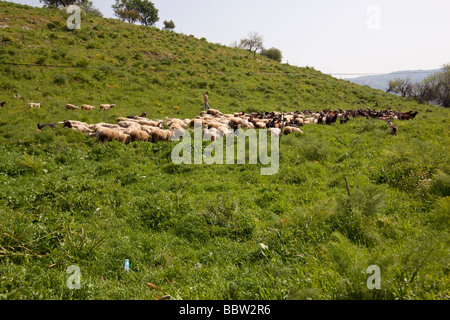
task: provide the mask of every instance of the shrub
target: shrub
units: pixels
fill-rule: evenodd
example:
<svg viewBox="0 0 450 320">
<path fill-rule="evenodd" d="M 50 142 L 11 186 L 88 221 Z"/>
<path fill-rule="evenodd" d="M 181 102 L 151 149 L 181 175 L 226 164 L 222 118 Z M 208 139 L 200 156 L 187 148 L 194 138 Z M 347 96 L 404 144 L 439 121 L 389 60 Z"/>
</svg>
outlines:
<svg viewBox="0 0 450 320">
<path fill-rule="evenodd" d="M 47 23 L 47 27 L 49 30 L 53 30 L 55 29 L 64 27 L 64 23 L 63 22 L 59 20 L 55 20 L 55 21 Z"/>
<path fill-rule="evenodd" d="M 67 83 L 67 76 L 63 74 L 56 74 L 54 77 L 54 83 L 59 85 L 63 85 Z"/>
<path fill-rule="evenodd" d="M 14 42 L 14 38 L 12 36 L 8 35 L 4 35 L 3 37 L 2 35 L 2 43 L 5 44 L 12 44 Z"/>
<path fill-rule="evenodd" d="M 272 48 L 265 50 L 267 49 L 262 50 L 261 55 L 265 56 L 270 59 L 279 62 L 283 61 L 282 60 L 282 53 L 279 49 L 273 48 Z"/>
<path fill-rule="evenodd" d="M 44 56 L 40 57 L 35 61 L 36 64 L 41 65 L 45 65 L 46 63 L 47 57 L 42 57 Z"/>
<path fill-rule="evenodd" d="M 450 175 L 438 169 L 432 180 L 430 189 L 430 193 L 440 197 L 445 197 L 450 196 Z"/>
<path fill-rule="evenodd" d="M 78 67 L 83 67 L 83 68 L 88 66 L 89 65 L 89 61 L 85 59 L 81 59 L 79 60 L 74 64 Z"/>
<path fill-rule="evenodd" d="M 450 200 L 450 196 L 439 199 L 435 205 L 432 211 L 426 214 L 425 215 L 424 220 L 434 228 L 437 230 L 441 230 L 444 231 L 448 230 L 449 224 Z"/>
</svg>

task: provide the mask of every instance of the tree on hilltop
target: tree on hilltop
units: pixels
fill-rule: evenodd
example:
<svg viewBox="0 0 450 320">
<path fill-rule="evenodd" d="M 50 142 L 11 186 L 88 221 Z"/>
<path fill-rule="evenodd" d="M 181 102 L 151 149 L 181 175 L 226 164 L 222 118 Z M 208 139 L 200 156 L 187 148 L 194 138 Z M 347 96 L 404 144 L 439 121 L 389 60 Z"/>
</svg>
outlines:
<svg viewBox="0 0 450 320">
<path fill-rule="evenodd" d="M 170 21 L 164 21 L 164 29 L 167 30 L 171 30 L 175 29 L 175 24 L 172 20 Z"/>
<path fill-rule="evenodd" d="M 116 16 L 122 20 L 134 23 L 138 21 L 142 24 L 148 26 L 153 26 L 159 19 L 158 15 L 158 11 L 155 7 L 153 3 L 147 0 L 116 0 L 116 3 L 112 7 Z"/>
<path fill-rule="evenodd" d="M 247 49 L 255 55 L 258 51 L 262 51 L 264 49 L 263 40 L 263 36 L 256 32 L 254 32 L 248 34 L 247 38 L 245 38 L 241 39 L 239 46 L 240 48 Z"/>
<path fill-rule="evenodd" d="M 121 9 L 117 9 L 114 11 L 116 16 L 121 20 L 130 23 L 134 24 L 135 23 L 142 18 L 141 14 L 137 11 L 133 10 Z"/>
<path fill-rule="evenodd" d="M 56 8 L 63 7 L 61 8 L 67 7 L 71 5 L 78 5 L 84 12 L 84 13 L 96 16 L 103 16 L 99 9 L 96 8 L 91 0 L 40 0 L 40 2 L 49 7 L 58 7 Z"/>
<path fill-rule="evenodd" d="M 61 7 L 65 7 L 76 3 L 78 1 L 76 0 L 40 0 L 40 2 L 47 6 Z"/>
</svg>

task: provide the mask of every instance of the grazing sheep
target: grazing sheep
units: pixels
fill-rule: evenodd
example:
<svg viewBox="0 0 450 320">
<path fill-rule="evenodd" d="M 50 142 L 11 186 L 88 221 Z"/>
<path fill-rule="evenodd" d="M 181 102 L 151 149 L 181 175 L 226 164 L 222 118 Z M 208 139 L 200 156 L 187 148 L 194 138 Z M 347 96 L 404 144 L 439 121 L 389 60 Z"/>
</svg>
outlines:
<svg viewBox="0 0 450 320">
<path fill-rule="evenodd" d="M 6 104 L 5 100 L 4 102 L 0 103 L 0 107 L 3 108 L 4 108 L 4 107 Z"/>
<path fill-rule="evenodd" d="M 237 128 L 242 129 L 254 129 L 255 127 L 252 123 L 246 120 L 245 120 L 237 126 L 239 127 Z"/>
<path fill-rule="evenodd" d="M 203 126 L 203 121 L 199 119 L 193 119 L 190 123 L 190 127 L 199 127 Z"/>
<path fill-rule="evenodd" d="M 178 128 L 170 131 L 172 131 L 172 134 L 170 140 L 173 141 L 178 141 L 185 136 L 186 133 L 184 128 Z"/>
<path fill-rule="evenodd" d="M 77 131 L 85 133 L 90 133 L 94 131 L 86 124 L 72 124 L 71 127 L 71 129 Z"/>
<path fill-rule="evenodd" d="M 207 114 L 211 115 L 215 117 L 218 117 L 222 115 L 223 114 L 219 111 L 214 109 L 208 109 L 207 112 Z"/>
<path fill-rule="evenodd" d="M 117 123 L 119 124 L 118 125 L 123 128 L 131 128 L 131 127 L 135 128 L 140 129 L 141 125 L 139 123 L 132 121 L 121 121 Z"/>
<path fill-rule="evenodd" d="M 139 116 L 142 118 L 147 117 L 147 116 L 146 112 L 144 112 Z"/>
<path fill-rule="evenodd" d="M 30 109 L 39 108 L 41 108 L 43 106 L 42 103 L 29 103 L 28 105 Z"/>
<path fill-rule="evenodd" d="M 63 127 L 71 128 L 75 125 L 84 125 L 88 126 L 88 124 L 83 122 L 72 120 L 65 120 L 62 124 L 65 126 Z"/>
<path fill-rule="evenodd" d="M 220 132 L 220 134 L 219 135 L 223 137 L 223 136 L 227 136 L 227 135 L 235 133 L 234 132 L 234 131 L 230 129 L 227 128 L 229 127 L 220 127 L 216 130 Z"/>
<path fill-rule="evenodd" d="M 257 122 L 254 124 L 255 128 L 260 129 L 265 129 L 266 127 L 266 123 L 262 122 Z"/>
<path fill-rule="evenodd" d="M 152 132 L 159 129 L 159 128 L 151 126 L 141 125 L 141 130 L 146 131 L 151 137 Z"/>
<path fill-rule="evenodd" d="M 234 118 L 229 118 L 229 124 L 232 125 L 236 126 L 244 122 L 244 120 L 240 118 L 236 117 L 232 117 Z"/>
<path fill-rule="evenodd" d="M 163 127 L 163 123 L 161 121 L 145 120 L 140 120 L 136 121 L 142 126 L 142 125 L 154 127 L 158 128 L 162 128 Z"/>
<path fill-rule="evenodd" d="M 207 129 L 213 128 L 217 129 L 224 126 L 220 123 L 216 121 L 207 121 L 205 125 L 209 128 Z"/>
<path fill-rule="evenodd" d="M 304 123 L 304 118 L 298 117 L 296 118 L 295 118 L 293 122 L 295 123 L 293 124 L 299 125 L 303 125 Z"/>
<path fill-rule="evenodd" d="M 285 127 L 283 131 L 284 134 L 287 135 L 295 133 L 303 133 L 299 128 L 293 127 L 287 126 L 289 127 Z"/>
<path fill-rule="evenodd" d="M 170 141 L 172 135 L 172 131 L 168 130 L 159 129 L 155 128 L 155 130 L 153 130 L 151 134 L 152 142 L 157 143 L 155 142 L 162 141 Z"/>
<path fill-rule="evenodd" d="M 79 107 L 72 104 L 66 104 L 66 110 L 75 110 L 79 109 Z"/>
<path fill-rule="evenodd" d="M 85 104 L 81 106 L 81 109 L 84 110 L 94 110 L 95 108 L 95 106 L 87 105 Z"/>
<path fill-rule="evenodd" d="M 99 142 L 103 143 L 105 142 L 118 141 L 122 143 L 128 144 L 131 140 L 131 136 L 122 132 L 119 130 L 110 129 L 106 128 L 102 128 L 96 131 L 96 136 Z"/>
<path fill-rule="evenodd" d="M 101 104 L 100 107 L 100 111 L 107 111 L 111 109 L 112 108 L 116 107 L 116 105 L 114 104 Z"/>
<path fill-rule="evenodd" d="M 116 124 L 99 123 L 93 126 L 95 131 L 101 128 L 116 129 L 120 129 L 120 126 Z"/>
<path fill-rule="evenodd" d="M 277 128 L 269 128 L 268 130 L 270 134 L 274 135 L 275 136 L 281 136 L 281 129 Z"/>
<path fill-rule="evenodd" d="M 209 132 L 213 134 L 217 137 L 222 137 L 224 136 L 223 131 L 216 128 L 211 128 L 207 130 L 209 131 Z"/>
<path fill-rule="evenodd" d="M 135 127 L 132 127 L 128 128 L 122 128 L 120 131 L 125 134 L 129 135 L 131 137 L 131 141 L 149 141 L 150 137 L 149 133 L 148 132 Z"/>
<path fill-rule="evenodd" d="M 184 126 L 176 122 L 174 123 L 172 123 L 169 127 L 169 129 L 173 131 L 178 130 L 185 129 L 182 127 Z"/>
<path fill-rule="evenodd" d="M 229 119 L 224 118 L 220 118 L 218 119 L 217 119 L 219 123 L 224 124 L 222 125 L 228 126 L 230 121 Z"/>
<path fill-rule="evenodd" d="M 133 121 L 137 122 L 138 120 L 134 118 L 136 117 L 128 117 L 126 118 L 120 117 L 115 120 L 118 122 L 118 123 L 124 121 Z"/>
<path fill-rule="evenodd" d="M 185 125 L 185 124 L 182 120 L 178 119 L 171 119 L 167 120 L 167 125 L 170 127 L 174 125 L 176 125 L 180 127 L 184 127 Z"/>
<path fill-rule="evenodd" d="M 209 141 L 213 142 L 217 140 L 217 136 L 216 133 L 205 128 L 202 133 L 203 140 L 208 141 Z"/>
</svg>

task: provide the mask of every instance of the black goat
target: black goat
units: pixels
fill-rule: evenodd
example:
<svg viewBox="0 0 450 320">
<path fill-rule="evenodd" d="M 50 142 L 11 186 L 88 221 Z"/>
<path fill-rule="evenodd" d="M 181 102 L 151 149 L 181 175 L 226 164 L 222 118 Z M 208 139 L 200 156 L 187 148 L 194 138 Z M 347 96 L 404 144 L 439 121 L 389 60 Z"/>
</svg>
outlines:
<svg viewBox="0 0 450 320">
<path fill-rule="evenodd" d="M 37 126 L 39 130 L 41 130 L 45 127 L 49 127 L 54 129 L 56 126 L 56 124 L 42 124 L 42 125 L 38 123 L 37 122 Z"/>
</svg>

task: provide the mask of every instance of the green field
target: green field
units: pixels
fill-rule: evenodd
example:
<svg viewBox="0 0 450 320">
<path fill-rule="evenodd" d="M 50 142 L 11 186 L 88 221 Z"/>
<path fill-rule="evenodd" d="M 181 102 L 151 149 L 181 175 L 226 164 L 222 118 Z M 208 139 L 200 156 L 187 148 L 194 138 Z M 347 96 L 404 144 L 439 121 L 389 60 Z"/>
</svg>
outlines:
<svg viewBox="0 0 450 320">
<path fill-rule="evenodd" d="M 301 68 L 278 63 L 265 57 L 181 34 L 121 22 L 117 20 L 83 16 L 81 30 L 69 31 L 65 24 L 67 16 L 56 10 L 34 8 L 1 1 L 0 9 L 0 35 L 0 101 L 8 102 L 0 111 L 0 299 L 155 299 L 166 294 L 176 299 L 258 299 L 276 300 L 323 299 L 449 299 L 449 242 L 448 225 L 450 213 L 449 110 L 416 102 L 325 75 L 311 68 Z M 305 134 L 284 136 L 281 142 L 279 173 L 273 176 L 261 176 L 261 165 L 174 165 L 171 160 L 172 143 L 133 142 L 126 146 L 117 142 L 101 144 L 82 133 L 63 128 L 37 130 L 37 123 L 54 123 L 65 120 L 116 123 L 116 118 L 145 113 L 152 119 L 195 117 L 203 110 L 202 94 L 210 91 L 211 107 L 226 113 L 239 112 L 354 109 L 364 108 L 418 111 L 418 117 L 409 121 L 394 121 L 399 128 L 398 136 L 392 136 L 385 121 L 360 118 L 350 120 L 346 125 L 309 125 L 302 128 Z M 66 285 L 67 267 L 77 265 L 81 272 L 81 290 L 69 290 Z M 380 266 L 382 289 L 368 290 L 366 269 L 372 265 Z M 95 111 L 65 111 L 66 103 L 96 105 Z M 118 106 L 108 112 L 98 112 L 98 104 L 113 103 Z M 28 102 L 43 102 L 42 109 L 29 109 Z M 130 272 L 126 273 L 123 267 L 124 259 L 130 259 Z M 165 293 L 146 284 L 158 285 Z M 349 184 L 350 197 L 347 190 L 345 176 Z"/>
</svg>

